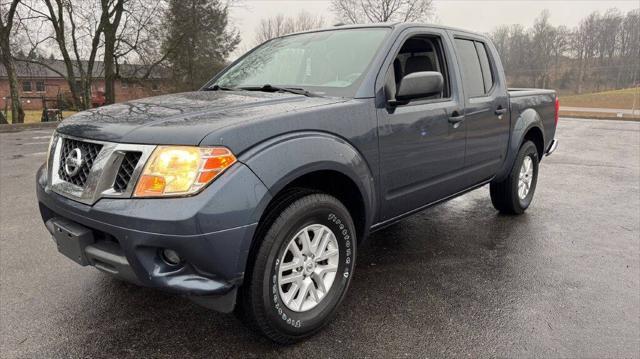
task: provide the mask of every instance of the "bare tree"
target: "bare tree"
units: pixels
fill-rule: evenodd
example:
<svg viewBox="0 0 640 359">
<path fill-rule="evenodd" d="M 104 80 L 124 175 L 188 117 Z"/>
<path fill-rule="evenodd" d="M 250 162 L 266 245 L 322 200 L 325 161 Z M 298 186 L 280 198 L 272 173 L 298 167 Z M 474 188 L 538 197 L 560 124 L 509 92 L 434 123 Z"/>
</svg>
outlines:
<svg viewBox="0 0 640 359">
<path fill-rule="evenodd" d="M 572 88 L 575 92 L 594 91 L 605 89 L 637 86 L 637 80 L 640 75 L 640 8 L 623 14 L 616 8 L 607 10 L 604 14 L 593 12 L 586 17 L 573 29 L 569 29 L 564 26 L 555 27 L 548 22 L 549 12 L 544 11 L 537 17 L 533 26 L 527 30 L 519 25 L 497 27 L 490 35 L 501 56 L 508 80 L 512 86 L 525 86 L 552 87 L 566 89 Z"/>
<path fill-rule="evenodd" d="M 51 0 L 36 1 L 32 0 L 24 4 L 26 12 L 23 16 L 25 23 L 22 30 L 24 36 L 29 42 L 28 56 L 16 60 L 43 66 L 63 77 L 68 84 L 71 95 L 71 100 L 75 108 L 85 109 L 91 107 L 91 83 L 94 77 L 94 67 L 96 58 L 101 45 L 101 37 L 103 25 L 94 15 L 96 11 L 91 1 Z M 57 68 L 51 60 L 47 60 L 42 56 L 43 48 L 51 48 L 53 43 L 64 64 L 64 72 Z M 46 23 L 49 27 L 43 30 L 44 36 L 39 36 L 41 29 Z M 34 31 L 30 25 L 37 27 L 39 31 Z"/>
<path fill-rule="evenodd" d="M 597 40 L 598 24 L 600 16 L 596 11 L 580 22 L 580 24 L 574 33 L 572 44 L 572 46 L 577 55 L 578 61 L 578 75 L 576 83 L 576 92 L 581 94 L 583 87 L 584 79 L 590 71 L 590 67 L 592 66 L 592 60 L 596 53 L 597 47 Z"/>
<path fill-rule="evenodd" d="M 538 70 L 534 76 L 534 82 L 532 86 L 546 88 L 549 82 L 549 72 L 552 61 L 552 57 L 556 32 L 554 28 L 549 22 L 550 12 L 547 10 L 543 10 L 535 21 L 531 32 L 532 38 L 531 42 L 533 53 L 533 67 Z"/>
<path fill-rule="evenodd" d="M 493 30 L 490 35 L 497 50 L 501 57 L 503 63 L 505 67 L 509 60 L 506 57 L 509 53 L 508 49 L 510 37 L 509 31 L 510 32 L 509 26 L 505 25 L 501 25 Z"/>
<path fill-rule="evenodd" d="M 531 47 L 530 45 L 531 41 L 524 28 L 521 25 L 517 24 L 511 26 L 510 33 L 511 35 L 511 39 L 509 47 L 510 56 L 510 64 L 509 68 L 514 69 L 523 69 L 530 72 L 524 74 L 525 79 L 531 75 L 530 69 L 532 68 L 531 64 Z"/>
<path fill-rule="evenodd" d="M 620 45 L 620 50 L 621 65 L 620 70 L 617 76 L 616 87 L 622 79 L 632 79 L 633 83 L 637 86 L 638 82 L 640 79 L 640 61 L 637 60 L 640 58 L 640 9 L 627 12 L 621 28 Z"/>
<path fill-rule="evenodd" d="M 105 94 L 105 100 L 107 104 L 111 104 L 115 103 L 115 83 L 116 77 L 115 54 L 115 49 L 116 45 L 118 28 L 120 25 L 124 11 L 124 6 L 125 0 L 101 0 L 101 22 L 103 23 L 104 43 L 105 48 L 103 60 L 104 64 Z"/>
<path fill-rule="evenodd" d="M 75 67 L 69 51 L 66 22 L 65 8 L 62 0 L 56 0 L 54 5 L 51 0 L 44 0 L 49 14 L 41 13 L 45 18 L 50 21 L 54 31 L 54 37 L 57 43 L 65 64 L 66 70 L 66 77 L 72 96 L 73 102 L 76 107 L 80 105 L 85 108 L 87 107 L 85 101 L 80 101 L 80 97 L 78 89 L 76 85 Z M 73 14 L 72 8 L 67 8 L 67 14 Z M 66 5 L 72 5 L 69 1 Z M 71 24 L 72 29 L 76 27 Z M 72 18 L 68 21 L 73 22 Z M 81 59 L 77 58 L 78 62 Z"/>
<path fill-rule="evenodd" d="M 11 41 L 11 36 L 17 7 L 20 0 L 13 0 L 8 4 L 0 3 L 0 56 L 9 80 L 11 101 L 12 117 L 12 123 L 23 123 L 25 115 L 20 100 L 15 64 L 12 56 Z M 5 117 L 1 116 L 0 121 L 7 123 Z"/>
<path fill-rule="evenodd" d="M 600 70 L 596 71 L 594 81 L 597 91 L 602 85 L 606 86 L 607 79 L 615 75 L 615 61 L 614 57 L 618 44 L 619 38 L 621 34 L 620 29 L 623 21 L 623 17 L 619 10 L 615 8 L 611 8 L 606 11 L 604 15 L 600 18 L 598 25 L 599 30 L 595 40 L 598 42 L 598 65 Z"/>
<path fill-rule="evenodd" d="M 324 25 L 324 18 L 320 16 L 314 16 L 304 10 L 293 17 L 285 17 L 282 13 L 270 18 L 262 19 L 259 24 L 256 36 L 256 40 L 258 44 L 262 43 L 273 38 L 285 35 L 291 33 L 305 31 L 319 28 Z"/>
<path fill-rule="evenodd" d="M 104 42 L 103 62 L 104 66 L 105 94 L 105 103 L 114 104 L 116 99 L 115 81 L 123 76 L 120 70 L 120 63 L 132 60 L 146 66 L 135 66 L 136 71 L 123 75 L 130 81 L 133 77 L 138 81 L 148 78 L 154 69 L 166 59 L 172 48 L 162 48 L 163 32 L 161 28 L 163 16 L 166 9 L 166 0 L 100 0 L 101 14 L 101 20 Z"/>
<path fill-rule="evenodd" d="M 559 77 L 559 71 L 560 61 L 569 49 L 571 32 L 566 26 L 562 25 L 554 29 L 553 34 L 552 46 L 553 57 L 554 61 L 553 62 L 554 80 L 558 81 Z"/>
<path fill-rule="evenodd" d="M 434 10 L 432 0 L 332 0 L 332 10 L 342 22 L 354 24 L 359 23 L 376 23 L 397 21 L 402 22 L 426 21 L 432 17 Z"/>
<path fill-rule="evenodd" d="M 174 47 L 163 48 L 162 41 L 167 35 L 165 20 L 165 14 L 167 10 L 167 2 L 163 0 L 129 0 L 125 7 L 122 22 L 117 34 L 114 54 L 117 78 L 129 81 L 140 81 L 149 78 L 155 69 L 165 62 L 170 52 L 174 51 Z M 129 66 L 130 71 L 122 72 L 120 67 L 125 64 L 138 64 L 143 66 Z"/>
<path fill-rule="evenodd" d="M 113 103 L 115 99 L 115 81 L 120 77 L 119 64 L 131 61 L 148 66 L 138 66 L 141 72 L 127 75 L 142 78 L 148 77 L 154 67 L 166 58 L 162 42 L 163 35 L 161 29 L 166 1 L 162 0 L 23 0 L 25 10 L 23 16 L 25 25 L 20 34 L 29 47 L 24 49 L 28 55 L 17 60 L 43 66 L 63 77 L 68 83 L 74 107 L 83 109 L 91 106 L 91 86 L 94 80 L 101 77 L 105 79 L 105 97 L 107 103 Z M 53 48 L 57 58 L 63 59 L 65 70 L 61 71 L 52 60 L 46 59 L 44 54 Z M 104 66 L 96 66 L 99 59 L 103 60 Z"/>
</svg>

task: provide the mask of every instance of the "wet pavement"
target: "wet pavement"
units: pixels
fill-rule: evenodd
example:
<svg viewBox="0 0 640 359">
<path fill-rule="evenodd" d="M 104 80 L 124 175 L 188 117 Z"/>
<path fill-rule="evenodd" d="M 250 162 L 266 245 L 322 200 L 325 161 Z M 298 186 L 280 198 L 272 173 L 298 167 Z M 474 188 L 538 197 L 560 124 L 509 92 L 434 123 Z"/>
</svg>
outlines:
<svg viewBox="0 0 640 359">
<path fill-rule="evenodd" d="M 0 357 L 266 357 L 522 357 L 640 357 L 640 123 L 628 122 L 561 119 L 557 137 L 561 143 L 556 153 L 542 161 L 537 191 L 532 206 L 525 215 L 517 217 L 498 215 L 491 206 L 487 186 L 419 214 L 375 234 L 360 249 L 353 284 L 334 321 L 319 334 L 302 343 L 282 348 L 247 330 L 233 315 L 223 315 L 203 309 L 186 299 L 123 283 L 91 268 L 81 268 L 58 253 L 39 217 L 34 191 L 35 171 L 44 160 L 50 131 L 42 130 L 0 134 Z"/>
</svg>

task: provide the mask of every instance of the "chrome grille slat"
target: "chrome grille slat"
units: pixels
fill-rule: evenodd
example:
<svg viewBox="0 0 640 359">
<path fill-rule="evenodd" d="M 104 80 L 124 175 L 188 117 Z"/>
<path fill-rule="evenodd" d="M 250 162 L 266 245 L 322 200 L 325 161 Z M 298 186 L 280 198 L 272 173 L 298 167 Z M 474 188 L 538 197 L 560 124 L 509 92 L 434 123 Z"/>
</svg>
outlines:
<svg viewBox="0 0 640 359">
<path fill-rule="evenodd" d="M 141 152 L 126 152 L 123 159 L 116 177 L 113 187 L 114 191 L 119 192 L 124 192 L 127 188 L 142 154 Z"/>
<path fill-rule="evenodd" d="M 143 169 L 144 165 L 156 147 L 155 145 L 127 144 L 93 140 L 74 137 L 64 134 L 58 133 L 51 151 L 48 166 L 48 184 L 46 189 L 73 200 L 86 204 L 92 205 L 101 198 L 131 198 L 134 186 Z M 65 170 L 64 161 L 70 152 L 81 146 L 81 152 L 89 154 L 84 159 L 86 163 L 82 165 L 81 170 L 74 176 L 70 176 Z"/>
</svg>

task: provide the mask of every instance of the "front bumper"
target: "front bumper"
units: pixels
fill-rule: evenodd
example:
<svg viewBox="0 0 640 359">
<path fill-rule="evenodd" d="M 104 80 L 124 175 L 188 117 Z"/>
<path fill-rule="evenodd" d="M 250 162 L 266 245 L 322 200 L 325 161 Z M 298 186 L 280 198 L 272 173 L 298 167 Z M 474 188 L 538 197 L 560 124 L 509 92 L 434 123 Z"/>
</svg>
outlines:
<svg viewBox="0 0 640 359">
<path fill-rule="evenodd" d="M 81 204 L 47 189 L 46 171 L 42 167 L 37 174 L 37 194 L 41 215 L 51 233 L 55 234 L 57 225 L 85 236 L 81 248 L 81 264 L 90 265 L 133 283 L 191 296 L 199 303 L 224 312 L 232 310 L 235 303 L 235 291 L 242 281 L 252 238 L 262 211 L 270 199 L 269 193 L 262 182 L 244 164 L 238 163 L 197 196 L 182 198 L 145 199 L 101 199 L 93 205 Z M 162 259 L 161 249 L 171 249 L 179 253 L 183 261 L 179 266 L 171 266 Z"/>
</svg>

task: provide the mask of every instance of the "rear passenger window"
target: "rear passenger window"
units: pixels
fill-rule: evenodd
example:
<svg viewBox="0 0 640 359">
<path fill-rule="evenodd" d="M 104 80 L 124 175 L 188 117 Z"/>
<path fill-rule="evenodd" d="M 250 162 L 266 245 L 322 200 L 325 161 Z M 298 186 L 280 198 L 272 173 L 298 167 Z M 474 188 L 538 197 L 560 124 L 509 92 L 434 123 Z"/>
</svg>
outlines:
<svg viewBox="0 0 640 359">
<path fill-rule="evenodd" d="M 484 44 L 470 40 L 462 39 L 455 39 L 457 52 L 461 62 L 461 70 L 463 83 L 466 95 L 470 98 L 482 96 L 488 93 L 493 85 L 493 76 L 491 72 L 491 68 L 486 50 Z"/>
<path fill-rule="evenodd" d="M 474 42 L 478 53 L 478 57 L 480 61 L 484 83 L 484 92 L 487 93 L 489 92 L 493 85 L 493 76 L 486 49 L 484 44 L 480 42 Z"/>
</svg>

